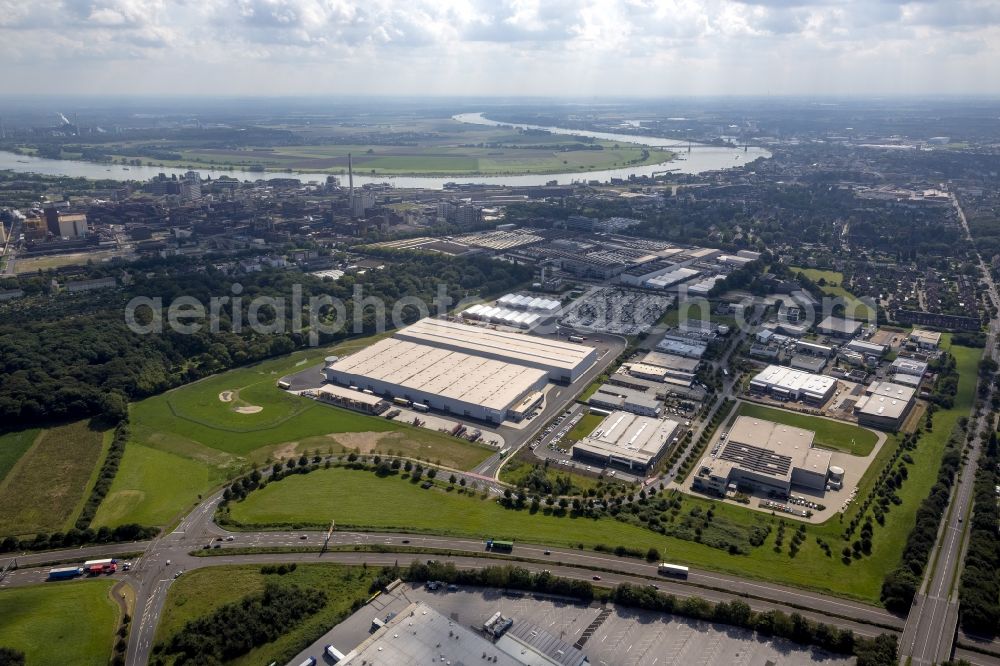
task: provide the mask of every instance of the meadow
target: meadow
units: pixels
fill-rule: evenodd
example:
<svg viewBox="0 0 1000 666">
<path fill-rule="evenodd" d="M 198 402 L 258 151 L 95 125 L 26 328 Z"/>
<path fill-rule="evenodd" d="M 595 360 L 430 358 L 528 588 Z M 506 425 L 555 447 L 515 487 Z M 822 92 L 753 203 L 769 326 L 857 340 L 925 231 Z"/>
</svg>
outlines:
<svg viewBox="0 0 1000 666">
<path fill-rule="evenodd" d="M 393 453 L 436 462 L 459 469 L 471 469 L 491 455 L 493 449 L 406 424 L 342 409 L 283 391 L 275 385 L 280 377 L 312 368 L 330 354 L 344 354 L 368 345 L 390 333 L 345 342 L 333 348 L 308 350 L 219 374 L 131 405 L 132 438 L 113 486 L 98 511 L 94 524 L 112 526 L 135 521 L 147 525 L 167 525 L 190 509 L 205 494 L 255 464 L 317 450 L 334 454 L 356 449 L 364 453 Z M 239 407 L 261 407 L 257 413 L 238 413 Z M 224 393 L 231 394 L 229 402 L 219 399 Z M 323 381 L 317 368 L 316 386 Z"/>
<path fill-rule="evenodd" d="M 827 283 L 819 288 L 827 295 L 841 298 L 846 302 L 845 310 L 848 317 L 853 316 L 858 319 L 866 321 L 874 318 L 875 314 L 870 306 L 863 302 L 856 296 L 848 291 L 842 286 L 843 280 L 843 274 L 836 271 L 796 267 L 791 267 L 792 271 L 801 272 L 812 281 L 817 282 L 822 279 Z"/>
<path fill-rule="evenodd" d="M 65 530 L 73 525 L 96 478 L 100 461 L 107 444 L 104 432 L 92 429 L 85 420 L 43 430 L 13 465 L 0 483 L 0 504 L 4 509 L 0 514 L 0 535 L 24 535 Z"/>
<path fill-rule="evenodd" d="M 355 600 L 368 598 L 368 590 L 377 570 L 326 564 L 299 564 L 294 571 L 282 575 L 262 574 L 260 565 L 247 565 L 201 568 L 185 574 L 170 587 L 155 638 L 155 643 L 162 643 L 182 628 L 186 622 L 208 615 L 221 606 L 262 591 L 266 581 L 297 585 L 304 588 L 324 590 L 329 600 L 324 608 L 278 639 L 227 663 L 235 666 L 255 664 L 284 663 L 348 615 Z"/>
<path fill-rule="evenodd" d="M 773 529 L 762 545 L 745 555 L 734 555 L 698 542 L 662 535 L 638 525 L 609 518 L 561 517 L 502 508 L 495 500 L 433 488 L 425 490 L 399 477 L 378 478 L 368 472 L 335 468 L 286 478 L 250 495 L 245 501 L 232 505 L 230 518 L 245 527 L 326 526 L 332 518 L 342 528 L 420 532 L 478 538 L 498 537 L 543 544 L 567 546 L 622 545 L 644 549 L 657 547 L 664 558 L 698 567 L 825 591 L 877 604 L 883 576 L 898 564 L 918 507 L 933 485 L 947 440 L 960 417 L 968 415 L 974 396 L 979 349 L 952 347 L 961 377 L 954 408 L 935 413 L 933 431 L 924 434 L 912 455 L 908 479 L 897 492 L 902 504 L 892 506 L 884 526 L 875 525 L 871 555 L 844 563 L 840 557 L 844 528 L 859 510 L 859 503 L 819 526 L 807 525 L 804 540 L 793 556 L 787 542 L 777 544 L 778 525 L 785 522 L 788 538 L 799 525 L 797 521 L 685 494 L 682 498 L 683 511 L 711 509 L 717 517 L 742 526 L 769 526 Z M 859 485 L 863 499 L 890 458 L 898 440 L 892 435 Z M 817 538 L 831 545 L 832 555 L 826 555 Z"/>
<path fill-rule="evenodd" d="M 878 435 L 872 431 L 852 424 L 774 408 L 752 403 L 742 402 L 737 412 L 737 416 L 746 416 L 775 422 L 816 432 L 814 443 L 825 448 L 833 449 L 864 457 L 869 455 L 878 441 Z"/>
<path fill-rule="evenodd" d="M 47 583 L 38 585 L 0 590 L 0 645 L 17 649 L 25 654 L 27 664 L 71 664 L 83 666 L 106 666 L 111 656 L 115 638 L 119 609 L 108 597 L 114 581 L 101 579 L 70 582 Z"/>
</svg>

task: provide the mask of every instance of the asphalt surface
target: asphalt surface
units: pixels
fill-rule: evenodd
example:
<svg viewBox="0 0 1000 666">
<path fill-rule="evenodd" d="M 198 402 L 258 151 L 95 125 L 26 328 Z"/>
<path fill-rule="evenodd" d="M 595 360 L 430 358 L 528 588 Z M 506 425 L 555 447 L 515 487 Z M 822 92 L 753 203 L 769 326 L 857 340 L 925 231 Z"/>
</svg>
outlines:
<svg viewBox="0 0 1000 666">
<path fill-rule="evenodd" d="M 911 663 L 919 665 L 939 663 L 951 658 L 956 636 L 959 612 L 958 589 L 964 557 L 964 540 L 969 524 L 967 520 L 980 452 L 978 433 L 992 429 L 993 425 L 986 422 L 987 410 L 982 410 L 976 424 L 968 430 L 973 436 L 972 443 L 953 490 L 945 518 L 939 529 L 937 541 L 931 555 L 932 567 L 927 570 L 908 617 L 900 645 L 901 663 L 910 658 Z M 984 357 L 997 360 L 996 342 L 1000 325 L 1000 320 L 995 319 L 990 322 Z M 1000 304 L 1000 298 L 988 267 L 977 251 L 980 268 L 990 297 L 995 305 Z M 952 199 L 968 240 L 972 240 L 964 213 L 953 193 Z"/>
</svg>

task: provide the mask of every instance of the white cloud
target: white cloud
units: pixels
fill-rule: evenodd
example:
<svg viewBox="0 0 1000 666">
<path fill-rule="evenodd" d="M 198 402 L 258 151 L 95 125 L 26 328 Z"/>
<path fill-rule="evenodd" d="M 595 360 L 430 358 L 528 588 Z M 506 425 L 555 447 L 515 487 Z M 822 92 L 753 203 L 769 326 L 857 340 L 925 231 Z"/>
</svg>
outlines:
<svg viewBox="0 0 1000 666">
<path fill-rule="evenodd" d="M 305 93 L 598 94 L 775 93 L 1000 92 L 1000 5 L 991 0 L 605 0 L 147 0 L 0 0 L 0 57 L 11 66 L 0 68 L 0 83 L 6 91 L 46 92 L 38 86 L 90 89 L 98 78 L 110 92 L 136 90 L 187 93 Z"/>
</svg>

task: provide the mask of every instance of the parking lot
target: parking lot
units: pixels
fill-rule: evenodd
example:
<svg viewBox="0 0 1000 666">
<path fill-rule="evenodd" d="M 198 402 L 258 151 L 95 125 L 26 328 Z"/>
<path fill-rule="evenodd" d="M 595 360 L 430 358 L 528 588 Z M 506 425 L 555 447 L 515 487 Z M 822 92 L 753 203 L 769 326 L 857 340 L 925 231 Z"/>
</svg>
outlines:
<svg viewBox="0 0 1000 666">
<path fill-rule="evenodd" d="M 590 291 L 574 303 L 568 313 L 561 319 L 560 324 L 574 328 L 626 335 L 635 335 L 649 331 L 662 316 L 675 300 L 673 296 L 653 294 L 634 290 L 615 287 L 602 287 Z"/>
<path fill-rule="evenodd" d="M 854 659 L 793 644 L 789 641 L 756 637 L 746 630 L 668 615 L 617 607 L 613 605 L 584 604 L 517 593 L 507 594 L 491 589 L 426 590 L 423 586 L 404 584 L 392 592 L 381 596 L 320 639 L 311 653 L 319 654 L 324 643 L 334 642 L 344 653 L 366 638 L 372 619 L 400 610 L 413 601 L 423 601 L 452 620 L 476 631 L 497 611 L 516 620 L 526 620 L 565 642 L 577 645 L 593 664 L 622 666 L 655 665 L 753 665 L 769 663 L 787 665 L 809 664 L 848 665 Z"/>
</svg>

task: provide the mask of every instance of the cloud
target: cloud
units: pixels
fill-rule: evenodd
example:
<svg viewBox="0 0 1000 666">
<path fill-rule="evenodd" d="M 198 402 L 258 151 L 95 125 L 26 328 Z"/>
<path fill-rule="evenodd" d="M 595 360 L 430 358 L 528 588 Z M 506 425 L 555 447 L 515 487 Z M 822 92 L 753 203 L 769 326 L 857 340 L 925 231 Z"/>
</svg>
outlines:
<svg viewBox="0 0 1000 666">
<path fill-rule="evenodd" d="M 385 91 L 418 94 L 423 91 L 486 94 L 561 94 L 726 92 L 807 91 L 839 86 L 837 90 L 878 91 L 886 87 L 932 92 L 938 80 L 1000 91 L 1000 3 L 990 0 L 548 0 L 75 0 L 0 0 L 0 59 L 16 68 L 0 68 L 0 86 L 13 91 L 32 85 L 87 86 L 91 79 L 113 72 L 122 91 L 159 85 L 165 91 L 253 92 L 261 88 L 283 92 Z M 76 62 L 88 67 L 77 73 Z"/>
</svg>

